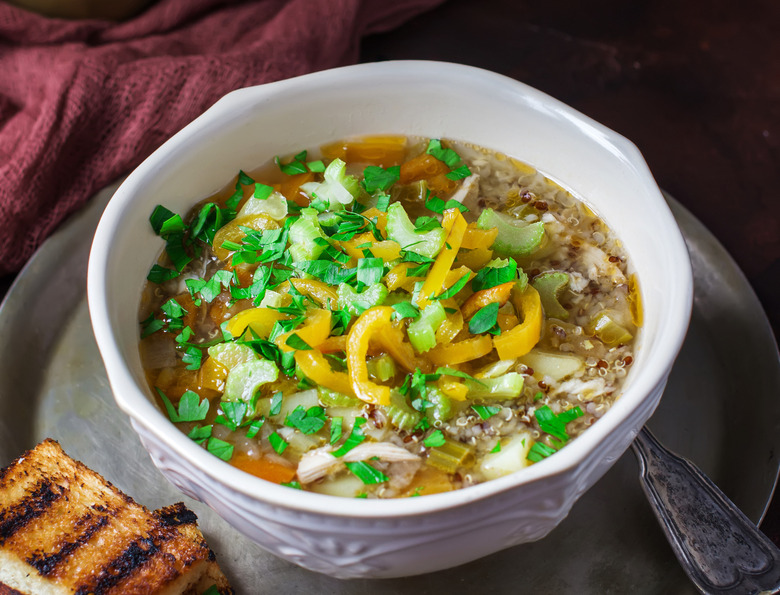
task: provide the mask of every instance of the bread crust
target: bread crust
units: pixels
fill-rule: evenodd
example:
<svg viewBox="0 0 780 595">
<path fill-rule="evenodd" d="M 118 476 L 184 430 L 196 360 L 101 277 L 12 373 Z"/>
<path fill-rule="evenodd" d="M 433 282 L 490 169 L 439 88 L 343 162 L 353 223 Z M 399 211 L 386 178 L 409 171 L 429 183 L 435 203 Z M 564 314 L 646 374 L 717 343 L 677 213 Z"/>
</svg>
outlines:
<svg viewBox="0 0 780 595">
<path fill-rule="evenodd" d="M 0 471 L 0 595 L 87 595 L 198 594 L 214 584 L 221 595 L 234 593 L 197 526 L 197 516 L 180 503 L 150 512 L 85 465 L 67 456 L 56 441 L 47 439 Z"/>
</svg>

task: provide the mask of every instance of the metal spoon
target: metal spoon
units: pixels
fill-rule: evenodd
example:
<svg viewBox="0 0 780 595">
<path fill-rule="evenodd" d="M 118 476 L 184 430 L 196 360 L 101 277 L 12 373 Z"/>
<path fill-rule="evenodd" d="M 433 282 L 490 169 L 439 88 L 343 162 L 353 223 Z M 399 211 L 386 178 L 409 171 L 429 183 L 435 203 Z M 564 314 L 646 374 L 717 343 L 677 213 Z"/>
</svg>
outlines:
<svg viewBox="0 0 780 595">
<path fill-rule="evenodd" d="M 647 428 L 643 428 L 631 446 L 640 464 L 640 474 L 643 489 L 679 561 L 692 582 L 703 594 L 731 594 L 780 593 L 780 550 L 691 462 L 672 453 L 663 447 Z"/>
</svg>

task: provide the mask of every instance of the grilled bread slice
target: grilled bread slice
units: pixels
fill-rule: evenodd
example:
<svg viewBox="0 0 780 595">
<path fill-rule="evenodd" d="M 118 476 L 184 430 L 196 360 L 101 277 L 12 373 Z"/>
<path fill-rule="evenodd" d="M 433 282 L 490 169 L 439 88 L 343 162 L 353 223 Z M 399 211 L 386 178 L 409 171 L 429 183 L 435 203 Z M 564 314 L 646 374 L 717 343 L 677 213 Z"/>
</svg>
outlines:
<svg viewBox="0 0 780 595">
<path fill-rule="evenodd" d="M 181 503 L 169 506 L 153 513 L 130 498 L 89 468 L 67 456 L 56 441 L 48 439 L 0 471 L 0 594 L 51 595 L 107 595 L 176 594 L 197 595 L 206 591 L 223 595 L 233 593 L 196 524 L 196 516 Z"/>
</svg>

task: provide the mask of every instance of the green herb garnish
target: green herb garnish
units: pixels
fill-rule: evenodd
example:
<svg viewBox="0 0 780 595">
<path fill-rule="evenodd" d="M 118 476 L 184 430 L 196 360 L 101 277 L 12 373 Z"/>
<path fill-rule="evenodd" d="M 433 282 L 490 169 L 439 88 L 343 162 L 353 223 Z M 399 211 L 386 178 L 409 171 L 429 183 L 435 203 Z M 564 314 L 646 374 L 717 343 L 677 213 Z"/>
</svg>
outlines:
<svg viewBox="0 0 780 595">
<path fill-rule="evenodd" d="M 482 420 L 486 420 L 496 414 L 501 410 L 500 406 L 471 405 L 471 407 L 479 416 Z"/>
<path fill-rule="evenodd" d="M 441 430 L 435 429 L 430 435 L 425 438 L 423 442 L 424 446 L 431 448 L 432 447 L 438 447 L 443 445 L 447 442 Z"/>
<path fill-rule="evenodd" d="M 359 461 L 357 462 L 349 462 L 345 463 L 348 469 L 365 484 L 368 485 L 381 483 L 389 480 L 389 478 L 383 473 L 364 461 Z"/>
<path fill-rule="evenodd" d="M 300 405 L 287 415 L 284 424 L 297 429 L 306 435 L 318 432 L 326 423 L 325 411 L 322 407 L 316 406 L 310 408 L 306 410 Z"/>
<path fill-rule="evenodd" d="M 492 302 L 485 306 L 475 313 L 469 322 L 469 331 L 473 334 L 479 334 L 487 332 L 495 326 L 497 322 L 497 317 L 499 309 L 499 302 Z"/>
<path fill-rule="evenodd" d="M 332 453 L 336 457 L 340 457 L 342 456 L 357 446 L 365 440 L 365 435 L 361 426 L 366 423 L 366 419 L 362 417 L 356 417 L 350 434 L 340 448 Z"/>
<path fill-rule="evenodd" d="M 233 445 L 216 437 L 212 437 L 208 439 L 207 450 L 212 454 L 225 461 L 229 461 L 232 457 L 234 449 Z"/>
<path fill-rule="evenodd" d="M 273 449 L 280 455 L 286 450 L 288 444 L 278 433 L 274 432 L 269 435 L 269 441 Z"/>
</svg>

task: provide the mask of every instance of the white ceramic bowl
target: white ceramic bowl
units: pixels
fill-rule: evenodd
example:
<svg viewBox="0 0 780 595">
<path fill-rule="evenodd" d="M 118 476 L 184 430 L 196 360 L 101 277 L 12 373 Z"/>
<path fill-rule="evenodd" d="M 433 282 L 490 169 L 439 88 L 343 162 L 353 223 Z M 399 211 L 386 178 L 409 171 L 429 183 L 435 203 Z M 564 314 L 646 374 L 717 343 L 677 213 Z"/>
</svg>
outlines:
<svg viewBox="0 0 780 595">
<path fill-rule="evenodd" d="M 433 571 L 465 563 L 510 546 L 543 538 L 565 517 L 575 501 L 600 478 L 627 447 L 655 409 L 687 329 L 692 299 L 692 275 L 684 241 L 639 151 L 626 139 L 552 98 L 517 81 L 479 69 L 444 63 L 406 61 L 357 65 L 232 92 L 162 146 L 127 178 L 106 208 L 95 237 L 89 264 L 88 300 L 95 335 L 118 407 L 128 414 L 145 447 L 164 475 L 185 493 L 208 504 L 235 527 L 269 551 L 302 566 L 337 577 L 396 577 Z M 622 398 L 596 424 L 556 455 L 517 473 L 463 490 L 418 498 L 382 501 L 346 499 L 293 490 L 251 476 L 209 454 L 174 427 L 152 401 L 139 359 L 137 309 L 146 274 L 164 245 L 151 231 L 147 217 L 159 202 L 180 213 L 229 182 L 239 168 L 252 169 L 278 154 L 288 154 L 351 135 L 397 133 L 467 140 L 526 161 L 589 203 L 621 237 L 641 281 L 645 318 L 640 347 Z"/>
</svg>

